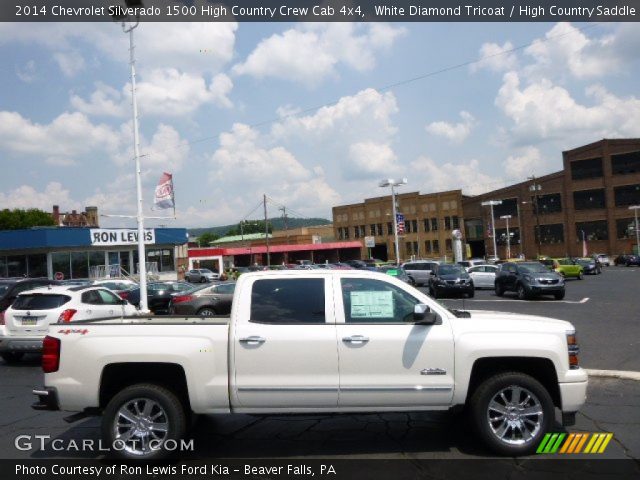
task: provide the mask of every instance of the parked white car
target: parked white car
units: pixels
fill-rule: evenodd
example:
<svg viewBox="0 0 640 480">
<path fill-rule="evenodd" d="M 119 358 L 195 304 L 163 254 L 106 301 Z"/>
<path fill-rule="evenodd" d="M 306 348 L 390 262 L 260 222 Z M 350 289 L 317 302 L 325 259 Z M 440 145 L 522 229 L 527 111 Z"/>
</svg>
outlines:
<svg viewBox="0 0 640 480">
<path fill-rule="evenodd" d="M 85 320 L 136 315 L 137 311 L 135 307 L 119 297 L 107 288 L 92 286 L 51 286 L 31 290 L 20 293 L 14 302 L 4 313 L 4 324 L 0 324 L 0 355 L 7 363 L 18 362 L 26 352 L 41 352 L 43 339 L 49 330 L 49 324 L 74 322 L 80 320 Z"/>
<path fill-rule="evenodd" d="M 605 254 L 594 254 L 593 257 L 599 261 L 601 265 L 606 266 L 610 266 L 612 262 L 609 256 Z"/>
<path fill-rule="evenodd" d="M 479 265 L 473 266 L 467 269 L 468 274 L 472 279 L 476 289 L 485 288 L 494 289 L 495 285 L 495 280 L 496 274 L 500 267 L 495 265 L 490 265 Z"/>
</svg>

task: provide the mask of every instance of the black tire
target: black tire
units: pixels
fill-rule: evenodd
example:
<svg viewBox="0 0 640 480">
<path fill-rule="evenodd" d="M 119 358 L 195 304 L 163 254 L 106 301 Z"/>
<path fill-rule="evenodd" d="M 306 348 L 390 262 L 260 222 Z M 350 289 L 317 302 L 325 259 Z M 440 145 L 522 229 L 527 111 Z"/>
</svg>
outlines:
<svg viewBox="0 0 640 480">
<path fill-rule="evenodd" d="M 197 315 L 202 316 L 212 316 L 217 315 L 217 313 L 214 308 L 210 307 L 203 307 L 197 311 Z"/>
<path fill-rule="evenodd" d="M 433 289 L 430 288 L 429 293 L 432 298 L 437 299 L 437 292 Z"/>
<path fill-rule="evenodd" d="M 204 283 L 206 282 L 206 278 L 205 277 L 201 277 L 200 279 L 200 283 Z"/>
<path fill-rule="evenodd" d="M 565 298 L 565 293 L 563 290 L 562 292 L 558 292 L 554 294 L 554 298 L 557 300 L 561 300 Z"/>
<path fill-rule="evenodd" d="M 8 364 L 16 364 L 20 362 L 24 355 L 24 352 L 5 352 L 1 354 L 0 355 L 4 361 Z"/>
<path fill-rule="evenodd" d="M 495 292 L 496 296 L 502 297 L 504 294 L 504 289 L 500 286 L 496 284 L 495 285 Z"/>
<path fill-rule="evenodd" d="M 176 395 L 171 391 L 161 386 L 153 384 L 136 384 L 123 389 L 110 400 L 103 414 L 101 427 L 103 440 L 106 445 L 116 445 L 110 452 L 112 456 L 124 459 L 156 460 L 166 457 L 170 453 L 167 449 L 159 448 L 136 454 L 125 449 L 121 439 L 117 438 L 116 431 L 120 427 L 116 427 L 119 417 L 118 412 L 131 402 L 138 400 L 145 406 L 145 401 L 154 403 L 161 407 L 163 414 L 157 420 L 166 420 L 167 428 L 166 435 L 162 440 L 179 442 L 185 436 L 188 418 L 183 405 Z M 133 413 L 130 409 L 129 414 Z"/>
<path fill-rule="evenodd" d="M 577 276 L 578 280 L 583 280 L 583 276 L 582 272 L 579 272 L 578 277 Z"/>
<path fill-rule="evenodd" d="M 478 435 L 485 445 L 497 454 L 508 456 L 517 456 L 526 455 L 534 452 L 544 435 L 553 425 L 555 413 L 553 402 L 550 395 L 543 385 L 531 376 L 518 372 L 503 372 L 495 375 L 483 381 L 473 393 L 468 403 L 468 407 L 472 422 Z M 513 427 L 507 427 L 501 440 L 495 429 L 499 429 L 501 422 L 496 410 L 488 409 L 493 399 L 506 389 L 507 395 L 511 387 L 519 387 L 525 393 L 518 396 L 517 403 L 526 395 L 530 395 L 528 405 L 525 400 L 521 402 L 526 406 L 532 404 L 537 405 L 541 413 L 537 415 L 530 415 L 525 417 L 537 425 L 535 429 L 530 425 L 525 426 L 531 435 L 529 439 L 517 438 L 518 434 Z M 511 435 L 516 436 L 509 439 L 504 439 Z M 515 399 L 509 398 L 510 402 Z"/>
<path fill-rule="evenodd" d="M 468 292 L 467 295 L 468 298 L 474 298 L 475 294 L 474 290 L 472 290 Z"/>
<path fill-rule="evenodd" d="M 519 284 L 517 287 L 517 293 L 518 299 L 522 300 L 526 300 L 530 298 L 530 294 L 527 292 L 526 288 L 523 284 Z"/>
<path fill-rule="evenodd" d="M 416 286 L 416 281 L 413 279 L 415 278 L 409 277 L 409 282 L 412 286 Z"/>
</svg>

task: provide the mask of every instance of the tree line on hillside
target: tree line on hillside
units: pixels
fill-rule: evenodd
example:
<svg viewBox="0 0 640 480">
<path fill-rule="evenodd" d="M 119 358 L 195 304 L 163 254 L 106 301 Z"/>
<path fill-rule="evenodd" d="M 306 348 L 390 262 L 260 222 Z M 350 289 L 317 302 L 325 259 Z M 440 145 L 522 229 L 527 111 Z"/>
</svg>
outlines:
<svg viewBox="0 0 640 480">
<path fill-rule="evenodd" d="M 50 213 L 35 208 L 33 209 L 6 209 L 0 210 L 0 230 L 10 230 L 27 229 L 32 227 L 51 226 L 55 225 L 52 215 Z"/>
</svg>

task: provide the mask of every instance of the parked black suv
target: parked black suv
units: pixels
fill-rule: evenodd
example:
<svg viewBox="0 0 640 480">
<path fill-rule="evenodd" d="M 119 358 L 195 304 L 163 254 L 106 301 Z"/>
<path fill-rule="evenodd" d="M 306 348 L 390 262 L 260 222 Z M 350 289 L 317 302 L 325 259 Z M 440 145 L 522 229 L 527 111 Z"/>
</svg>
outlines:
<svg viewBox="0 0 640 480">
<path fill-rule="evenodd" d="M 474 297 L 475 291 L 474 285 L 472 279 L 463 267 L 459 265 L 449 264 L 441 264 L 435 266 L 431 272 L 431 276 L 429 282 L 429 295 L 434 298 L 438 298 L 439 296 L 452 294 L 459 295 L 465 295 L 470 298 Z"/>
<path fill-rule="evenodd" d="M 565 295 L 565 287 L 564 278 L 559 274 L 553 271 L 549 271 L 546 266 L 539 262 L 507 262 L 502 264 L 500 270 L 496 273 L 495 284 L 495 292 L 497 296 L 501 296 L 507 291 L 515 291 L 520 299 L 527 299 L 541 295 L 552 295 L 558 300 L 563 299 Z"/>
<path fill-rule="evenodd" d="M 48 285 L 57 285 L 61 283 L 47 278 L 4 278 L 0 280 L 0 312 L 4 312 L 13 302 L 19 293 L 36 288 Z"/>
</svg>

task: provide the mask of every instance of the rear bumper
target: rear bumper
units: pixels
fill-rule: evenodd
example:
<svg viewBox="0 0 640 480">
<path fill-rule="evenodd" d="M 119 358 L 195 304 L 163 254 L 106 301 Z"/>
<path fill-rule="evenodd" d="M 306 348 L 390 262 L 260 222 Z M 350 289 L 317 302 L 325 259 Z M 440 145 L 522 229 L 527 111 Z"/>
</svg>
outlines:
<svg viewBox="0 0 640 480">
<path fill-rule="evenodd" d="M 42 343 L 45 335 L 40 336 L 35 336 L 23 337 L 17 336 L 13 337 L 5 336 L 0 338 L 0 352 L 24 352 L 26 353 L 33 352 L 37 353 L 42 351 Z"/>
<path fill-rule="evenodd" d="M 41 388 L 33 389 L 32 393 L 38 397 L 38 401 L 36 403 L 32 404 L 32 408 L 36 410 L 47 410 L 54 411 L 59 410 L 59 405 L 57 391 L 52 387 L 45 387 Z"/>
</svg>

